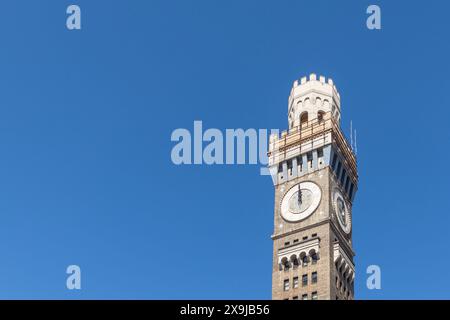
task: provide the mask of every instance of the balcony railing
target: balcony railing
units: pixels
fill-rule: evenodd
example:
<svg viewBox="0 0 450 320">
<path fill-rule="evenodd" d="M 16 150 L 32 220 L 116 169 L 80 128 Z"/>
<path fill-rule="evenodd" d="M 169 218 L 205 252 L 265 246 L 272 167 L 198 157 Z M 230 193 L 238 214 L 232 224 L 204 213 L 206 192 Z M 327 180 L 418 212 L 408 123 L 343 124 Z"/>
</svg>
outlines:
<svg viewBox="0 0 450 320">
<path fill-rule="evenodd" d="M 328 133 L 332 133 L 333 141 L 338 144 L 340 150 L 344 153 L 345 159 L 348 163 L 349 167 L 357 174 L 357 162 L 356 157 L 347 139 L 342 132 L 338 123 L 331 113 L 331 112 L 322 113 L 322 118 L 320 119 L 316 118 L 302 123 L 301 125 L 291 128 L 288 133 L 284 132 L 280 138 L 274 141 L 267 156 L 271 157 L 275 152 L 285 152 L 294 147 L 302 146 L 305 142 L 314 141 L 323 137 L 324 143 Z"/>
</svg>

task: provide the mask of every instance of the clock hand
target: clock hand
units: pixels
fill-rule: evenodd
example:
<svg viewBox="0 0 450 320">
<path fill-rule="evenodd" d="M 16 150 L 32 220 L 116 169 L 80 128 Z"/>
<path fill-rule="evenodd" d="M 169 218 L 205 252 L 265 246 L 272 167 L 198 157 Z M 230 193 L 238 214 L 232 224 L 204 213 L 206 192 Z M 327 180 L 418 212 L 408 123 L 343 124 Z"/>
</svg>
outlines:
<svg viewBox="0 0 450 320">
<path fill-rule="evenodd" d="M 298 197 L 298 202 L 300 206 L 302 203 L 302 192 L 300 188 L 300 184 L 299 186 Z"/>
</svg>

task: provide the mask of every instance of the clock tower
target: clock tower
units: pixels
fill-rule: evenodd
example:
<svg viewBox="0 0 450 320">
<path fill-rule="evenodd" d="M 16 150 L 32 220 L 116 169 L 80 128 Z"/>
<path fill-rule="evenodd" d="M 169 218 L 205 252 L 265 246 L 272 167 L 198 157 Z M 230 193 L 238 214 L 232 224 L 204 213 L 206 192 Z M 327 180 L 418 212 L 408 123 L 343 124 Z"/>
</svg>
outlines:
<svg viewBox="0 0 450 320">
<path fill-rule="evenodd" d="M 341 109 L 340 96 L 332 80 L 313 74 L 294 82 L 288 101 L 288 130 L 282 132 L 281 136 L 271 135 L 269 141 L 269 167 L 274 181 L 275 195 L 273 246 L 272 299 L 296 300 L 335 299 L 353 299 L 355 270 L 353 259 L 354 255 L 352 244 L 352 204 L 357 190 L 358 178 L 356 158 L 351 145 L 344 136 L 340 127 Z"/>
</svg>

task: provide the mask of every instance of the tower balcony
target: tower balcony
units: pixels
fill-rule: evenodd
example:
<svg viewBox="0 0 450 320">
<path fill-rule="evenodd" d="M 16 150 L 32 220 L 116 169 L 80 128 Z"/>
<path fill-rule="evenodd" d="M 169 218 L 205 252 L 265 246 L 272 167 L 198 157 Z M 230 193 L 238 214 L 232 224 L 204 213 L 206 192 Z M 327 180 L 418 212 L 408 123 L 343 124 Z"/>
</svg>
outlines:
<svg viewBox="0 0 450 320">
<path fill-rule="evenodd" d="M 337 150 L 341 153 L 343 165 L 347 168 L 353 184 L 357 185 L 357 162 L 356 157 L 351 148 L 349 143 L 342 132 L 338 121 L 332 116 L 331 112 L 321 113 L 320 117 L 304 122 L 288 131 L 283 131 L 280 137 L 275 134 L 270 136 L 268 156 L 269 160 L 269 166 L 273 172 L 278 172 L 277 179 L 278 183 L 283 182 L 304 173 L 307 173 L 330 164 L 331 148 L 325 149 L 330 145 L 335 145 Z M 327 152 L 323 152 L 322 159 L 319 159 L 321 155 L 316 153 L 318 149 L 327 150 Z M 293 165 L 290 161 L 294 161 Z"/>
</svg>

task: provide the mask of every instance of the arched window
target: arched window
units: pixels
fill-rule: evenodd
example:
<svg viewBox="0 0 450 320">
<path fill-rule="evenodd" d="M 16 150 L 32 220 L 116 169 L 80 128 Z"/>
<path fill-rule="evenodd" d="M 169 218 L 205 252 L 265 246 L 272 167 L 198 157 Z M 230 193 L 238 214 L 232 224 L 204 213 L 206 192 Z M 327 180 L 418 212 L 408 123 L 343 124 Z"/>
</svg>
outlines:
<svg viewBox="0 0 450 320">
<path fill-rule="evenodd" d="M 308 258 L 305 254 L 305 256 L 303 256 L 302 260 L 302 264 L 303 266 L 307 266 L 308 264 Z"/>
<path fill-rule="evenodd" d="M 307 112 L 303 112 L 300 117 L 300 122 L 301 126 L 306 126 L 308 122 L 308 114 Z"/>
<path fill-rule="evenodd" d="M 324 119 L 325 112 L 323 111 L 319 111 L 317 115 L 317 116 L 319 123 L 323 121 Z"/>
<path fill-rule="evenodd" d="M 286 257 L 284 257 L 281 261 L 282 268 L 286 271 L 288 271 L 290 267 L 290 263 Z"/>
<path fill-rule="evenodd" d="M 322 105 L 322 101 L 320 97 L 315 97 L 317 98 L 313 99 L 313 101 L 316 106 L 317 107 L 321 107 Z"/>
<path fill-rule="evenodd" d="M 293 268 L 297 268 L 298 266 L 298 260 L 296 255 L 292 255 L 290 260 L 291 260 L 293 267 Z"/>
</svg>

